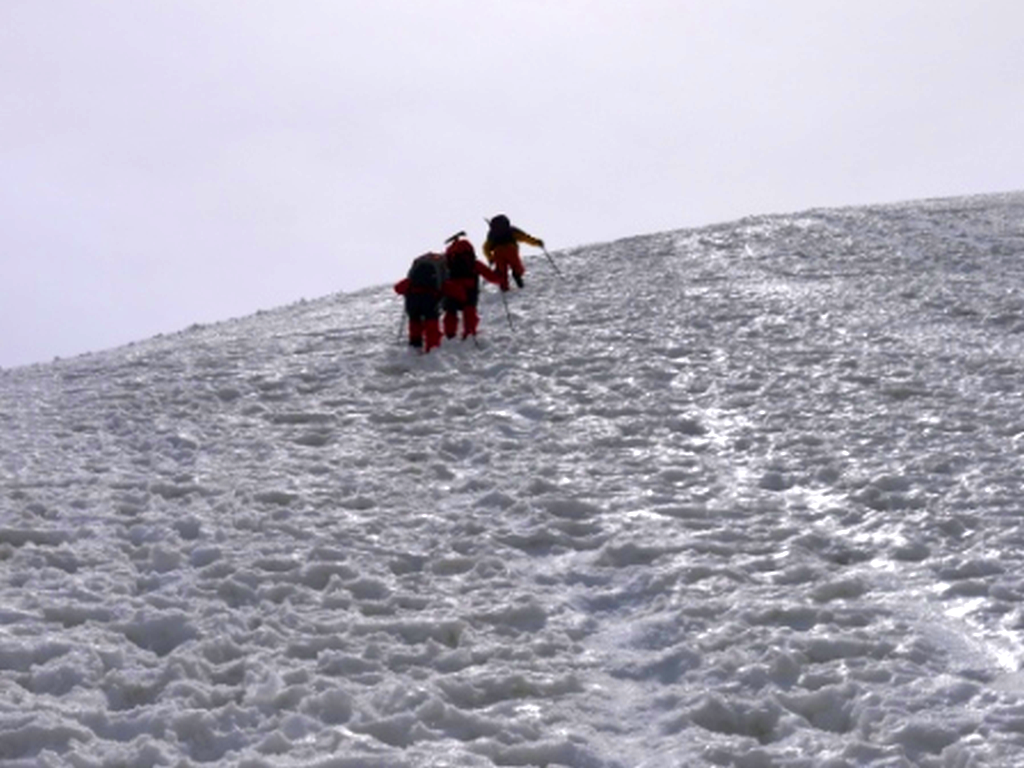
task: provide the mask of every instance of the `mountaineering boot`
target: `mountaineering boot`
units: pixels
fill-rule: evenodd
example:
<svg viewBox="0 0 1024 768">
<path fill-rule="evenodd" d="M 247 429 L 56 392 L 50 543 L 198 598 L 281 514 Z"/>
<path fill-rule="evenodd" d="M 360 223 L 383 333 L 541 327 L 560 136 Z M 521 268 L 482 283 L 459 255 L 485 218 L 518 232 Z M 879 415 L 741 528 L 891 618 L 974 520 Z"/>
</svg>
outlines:
<svg viewBox="0 0 1024 768">
<path fill-rule="evenodd" d="M 440 324 L 437 318 L 429 318 L 424 323 L 424 352 L 428 354 L 431 350 L 440 346 L 442 336 Z"/>
<path fill-rule="evenodd" d="M 458 314 L 454 311 L 446 311 L 443 318 L 443 329 L 445 337 L 452 340 L 456 335 L 458 330 Z"/>
<path fill-rule="evenodd" d="M 409 326 L 409 345 L 414 348 L 421 348 L 423 344 L 423 326 L 421 321 L 410 319 Z"/>
<path fill-rule="evenodd" d="M 475 307 L 471 306 L 467 306 L 463 312 L 463 331 L 462 338 L 465 339 L 470 336 L 475 336 L 479 323 L 479 316 Z"/>
</svg>

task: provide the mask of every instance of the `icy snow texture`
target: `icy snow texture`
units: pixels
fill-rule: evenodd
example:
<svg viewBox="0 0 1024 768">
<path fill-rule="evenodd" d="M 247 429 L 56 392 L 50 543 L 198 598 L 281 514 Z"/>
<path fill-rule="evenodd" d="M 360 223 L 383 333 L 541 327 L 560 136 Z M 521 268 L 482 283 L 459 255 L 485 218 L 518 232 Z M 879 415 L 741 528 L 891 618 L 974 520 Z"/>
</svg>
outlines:
<svg viewBox="0 0 1024 768">
<path fill-rule="evenodd" d="M 1024 488 L 1024 195 L 1004 195 L 766 217 L 555 253 L 565 280 L 534 254 L 525 291 L 509 295 L 514 336 L 496 293 L 484 295 L 482 344 L 446 343 L 438 353 L 418 357 L 398 341 L 400 302 L 387 287 L 310 302 L 79 358 L 0 372 L 0 760 L 3 766 L 319 766 L 488 766 L 826 768 L 861 766 L 958 768 L 1023 765 Z"/>
</svg>

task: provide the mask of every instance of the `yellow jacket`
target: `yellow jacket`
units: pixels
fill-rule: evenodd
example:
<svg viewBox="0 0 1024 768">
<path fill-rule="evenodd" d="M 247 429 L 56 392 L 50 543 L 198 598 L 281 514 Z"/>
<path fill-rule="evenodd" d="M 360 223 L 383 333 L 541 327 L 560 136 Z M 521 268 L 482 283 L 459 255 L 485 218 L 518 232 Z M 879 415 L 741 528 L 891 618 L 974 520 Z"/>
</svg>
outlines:
<svg viewBox="0 0 1024 768">
<path fill-rule="evenodd" d="M 511 227 L 511 232 L 515 239 L 511 244 L 517 247 L 517 243 L 521 242 L 538 247 L 543 247 L 543 240 L 536 238 L 529 234 L 515 227 Z M 482 250 L 489 263 L 494 263 L 495 259 L 494 253 L 495 249 L 505 244 L 495 245 L 488 239 L 483 243 Z"/>
</svg>

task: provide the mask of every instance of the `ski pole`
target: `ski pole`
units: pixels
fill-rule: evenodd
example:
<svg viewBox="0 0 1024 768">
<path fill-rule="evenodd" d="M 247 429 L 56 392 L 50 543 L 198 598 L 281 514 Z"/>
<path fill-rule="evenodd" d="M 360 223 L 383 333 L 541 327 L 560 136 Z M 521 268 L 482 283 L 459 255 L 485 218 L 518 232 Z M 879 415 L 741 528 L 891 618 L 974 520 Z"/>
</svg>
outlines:
<svg viewBox="0 0 1024 768">
<path fill-rule="evenodd" d="M 544 253 L 551 264 L 555 271 L 557 275 L 564 278 L 564 276 L 551 255 L 544 246 L 541 246 Z"/>
<path fill-rule="evenodd" d="M 506 295 L 504 290 L 500 290 L 500 295 L 501 295 L 506 314 L 507 320 L 510 328 L 514 333 L 514 329 L 510 312 L 507 301 Z"/>
<path fill-rule="evenodd" d="M 397 342 L 401 342 L 402 338 L 402 333 L 405 325 L 407 314 L 404 308 L 400 317 L 400 322 L 398 328 Z"/>
</svg>

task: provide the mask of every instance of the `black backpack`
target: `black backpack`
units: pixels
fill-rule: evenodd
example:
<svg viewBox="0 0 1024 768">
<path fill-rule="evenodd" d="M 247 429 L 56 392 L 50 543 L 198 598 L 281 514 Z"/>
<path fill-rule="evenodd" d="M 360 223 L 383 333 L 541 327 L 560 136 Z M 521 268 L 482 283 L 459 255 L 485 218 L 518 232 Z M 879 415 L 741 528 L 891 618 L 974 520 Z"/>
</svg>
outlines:
<svg viewBox="0 0 1024 768">
<path fill-rule="evenodd" d="M 430 253 L 416 258 L 413 262 L 408 274 L 409 284 L 422 292 L 429 291 L 441 291 L 443 283 L 447 279 L 445 259 L 438 255 Z"/>
</svg>

